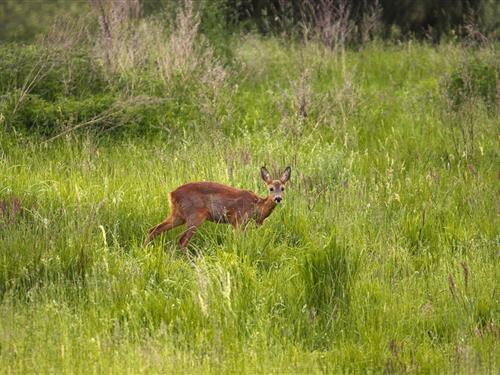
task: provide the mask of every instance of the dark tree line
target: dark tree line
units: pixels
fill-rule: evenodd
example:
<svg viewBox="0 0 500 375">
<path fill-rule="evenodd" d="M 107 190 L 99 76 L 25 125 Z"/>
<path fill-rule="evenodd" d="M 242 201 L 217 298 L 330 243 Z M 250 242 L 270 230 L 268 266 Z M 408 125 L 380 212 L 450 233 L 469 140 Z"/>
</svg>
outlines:
<svg viewBox="0 0 500 375">
<path fill-rule="evenodd" d="M 500 0 L 192 0 L 193 4 L 202 10 L 202 24 L 205 23 L 205 31 L 215 28 L 224 32 L 241 29 L 255 30 L 263 34 L 278 33 L 298 34 L 309 28 L 319 27 L 324 30 L 336 22 L 340 22 L 340 27 L 345 27 L 348 21 L 352 39 L 363 38 L 363 33 L 375 31 L 368 29 L 377 23 L 377 35 L 386 38 L 396 32 L 402 36 L 430 37 L 437 41 L 443 36 L 455 32 L 460 35 L 467 33 L 467 25 L 474 25 L 481 32 L 495 39 L 500 38 Z M 0 0 L 0 41 L 31 40 L 38 34 L 46 32 L 56 16 L 76 16 L 89 13 L 92 1 L 54 0 Z M 143 15 L 165 15 L 175 16 L 176 9 L 184 4 L 184 0 L 119 0 L 128 3 L 138 3 Z M 101 0 L 105 2 L 118 0 Z"/>
<path fill-rule="evenodd" d="M 437 39 L 453 30 L 460 33 L 464 26 L 473 23 L 486 33 L 496 33 L 500 25 L 500 1 L 496 0 L 224 0 L 227 18 L 230 22 L 245 23 L 254 26 L 262 33 L 286 31 L 286 28 L 297 26 L 312 18 L 318 18 L 324 12 L 337 12 L 342 8 L 346 8 L 351 22 L 358 24 L 372 15 L 374 11 L 378 11 L 383 35 L 388 36 L 395 25 L 403 35 L 411 35 L 419 37 L 430 36 Z"/>
</svg>

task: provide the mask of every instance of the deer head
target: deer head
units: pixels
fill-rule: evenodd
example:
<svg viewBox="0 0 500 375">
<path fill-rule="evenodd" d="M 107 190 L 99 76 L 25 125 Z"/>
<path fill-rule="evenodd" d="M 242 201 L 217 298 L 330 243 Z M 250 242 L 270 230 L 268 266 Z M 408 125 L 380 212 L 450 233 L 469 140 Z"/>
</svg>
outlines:
<svg viewBox="0 0 500 375">
<path fill-rule="evenodd" d="M 280 203 L 283 197 L 283 193 L 285 190 L 285 186 L 290 178 L 291 174 L 291 168 L 287 167 L 280 178 L 281 179 L 273 180 L 270 174 L 265 167 L 261 167 L 261 176 L 267 186 L 268 190 L 268 196 L 276 203 Z"/>
</svg>

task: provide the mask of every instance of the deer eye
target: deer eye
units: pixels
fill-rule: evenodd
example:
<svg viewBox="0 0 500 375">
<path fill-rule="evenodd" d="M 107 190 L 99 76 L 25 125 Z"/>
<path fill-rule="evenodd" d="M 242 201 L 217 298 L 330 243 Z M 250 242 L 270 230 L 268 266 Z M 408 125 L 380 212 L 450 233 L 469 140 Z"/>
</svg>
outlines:
<svg viewBox="0 0 500 375">
<path fill-rule="evenodd" d="M 272 187 L 268 190 L 273 191 L 274 191 L 274 188 Z"/>
<path fill-rule="evenodd" d="M 285 187 L 282 187 L 281 190 L 284 191 L 285 191 Z"/>
</svg>

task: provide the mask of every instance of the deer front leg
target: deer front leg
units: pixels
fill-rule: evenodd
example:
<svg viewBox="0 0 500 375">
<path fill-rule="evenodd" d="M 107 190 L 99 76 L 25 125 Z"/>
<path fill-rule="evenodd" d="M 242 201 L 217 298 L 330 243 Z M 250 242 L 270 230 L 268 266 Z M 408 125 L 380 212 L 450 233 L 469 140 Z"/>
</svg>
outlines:
<svg viewBox="0 0 500 375">
<path fill-rule="evenodd" d="M 236 218 L 232 218 L 228 220 L 231 225 L 232 225 L 233 229 L 238 230 L 242 229 L 241 228 L 241 222 Z"/>
<path fill-rule="evenodd" d="M 256 226 L 259 227 L 263 225 L 264 219 L 258 218 L 256 219 L 255 220 Z"/>
<path fill-rule="evenodd" d="M 232 225 L 235 230 L 239 230 L 244 229 L 249 220 L 248 216 L 236 214 L 228 218 L 228 222 Z"/>
<path fill-rule="evenodd" d="M 204 214 L 199 214 L 189 217 L 186 221 L 187 229 L 182 235 L 179 241 L 181 249 L 184 255 L 187 255 L 187 247 L 191 238 L 197 230 L 198 226 L 202 224 L 206 220 L 207 216 L 205 212 Z"/>
</svg>

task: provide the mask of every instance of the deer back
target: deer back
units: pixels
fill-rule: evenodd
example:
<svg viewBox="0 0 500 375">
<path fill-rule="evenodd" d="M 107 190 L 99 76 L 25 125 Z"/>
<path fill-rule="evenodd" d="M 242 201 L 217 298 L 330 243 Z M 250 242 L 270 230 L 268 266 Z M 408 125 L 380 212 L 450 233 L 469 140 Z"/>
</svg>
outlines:
<svg viewBox="0 0 500 375">
<path fill-rule="evenodd" d="M 250 191 L 237 189 L 229 186 L 211 182 L 197 182 L 187 184 L 180 187 L 171 193 L 171 201 L 173 208 L 185 218 L 195 215 L 206 215 L 207 219 L 216 222 L 227 222 L 228 218 L 233 217 L 238 217 L 244 219 L 249 219 L 254 215 L 255 207 L 259 200 L 258 196 L 254 193 Z"/>
</svg>

